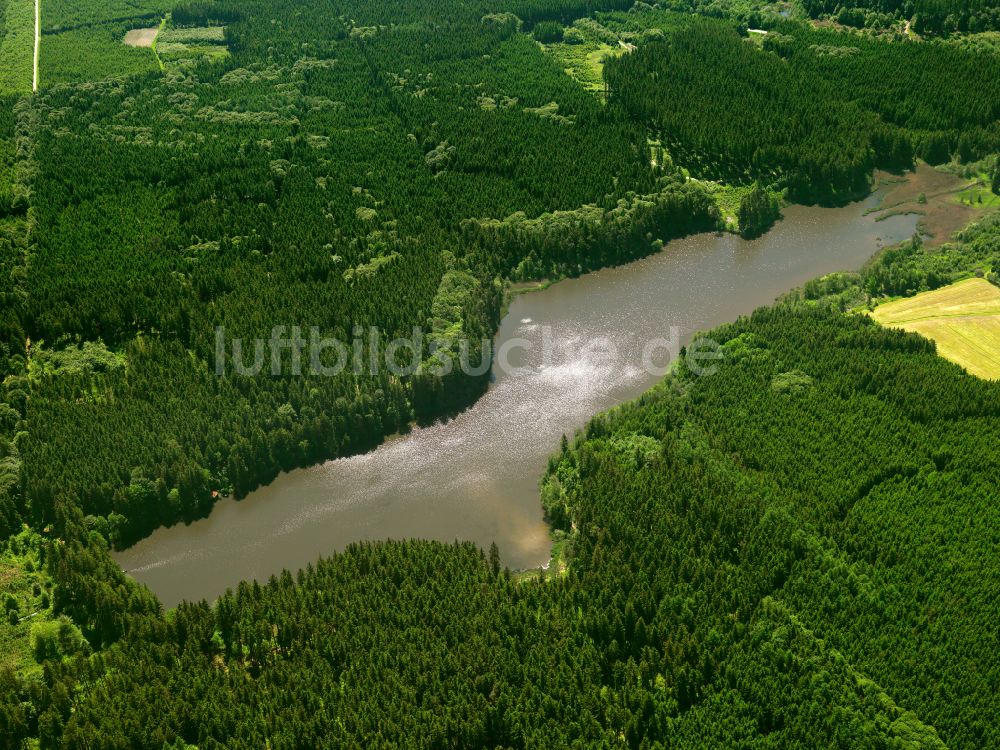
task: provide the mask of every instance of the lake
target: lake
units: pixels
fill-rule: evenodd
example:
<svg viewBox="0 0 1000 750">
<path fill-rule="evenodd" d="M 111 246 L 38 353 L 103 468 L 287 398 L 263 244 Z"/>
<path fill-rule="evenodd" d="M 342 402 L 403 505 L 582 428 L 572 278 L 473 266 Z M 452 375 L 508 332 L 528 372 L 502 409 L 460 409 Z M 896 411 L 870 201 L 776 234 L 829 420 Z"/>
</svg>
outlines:
<svg viewBox="0 0 1000 750">
<path fill-rule="evenodd" d="M 545 565 L 551 546 L 538 495 L 538 483 L 563 434 L 571 435 L 595 414 L 638 396 L 661 377 L 643 365 L 643 349 L 652 339 L 684 339 L 770 303 L 780 294 L 824 273 L 858 268 L 882 246 L 900 242 L 914 233 L 918 216 L 894 216 L 878 223 L 867 211 L 880 202 L 875 195 L 844 208 L 787 207 L 782 221 L 767 235 L 749 242 L 732 235 L 705 234 L 670 242 L 661 253 L 622 267 L 607 269 L 514 298 L 497 334 L 496 348 L 517 344 L 508 357 L 515 370 L 494 365 L 492 385 L 476 404 L 453 420 L 393 438 L 373 452 L 288 473 L 240 501 L 230 498 L 219 502 L 206 520 L 163 529 L 114 557 L 126 571 L 153 590 L 168 608 L 185 599 L 214 598 L 243 579 L 263 580 L 286 569 L 296 570 L 355 541 L 412 538 L 473 541 L 486 548 L 495 540 L 505 563 L 514 569 Z M 664 364 L 669 346 L 658 349 L 654 364 Z"/>
</svg>

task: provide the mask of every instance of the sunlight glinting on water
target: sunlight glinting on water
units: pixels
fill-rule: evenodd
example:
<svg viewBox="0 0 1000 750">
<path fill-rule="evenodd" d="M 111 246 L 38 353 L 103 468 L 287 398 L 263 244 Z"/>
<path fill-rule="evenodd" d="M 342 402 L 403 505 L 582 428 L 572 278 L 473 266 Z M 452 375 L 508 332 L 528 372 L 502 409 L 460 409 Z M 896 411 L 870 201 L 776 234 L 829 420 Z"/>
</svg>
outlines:
<svg viewBox="0 0 1000 750">
<path fill-rule="evenodd" d="M 212 598 L 244 578 L 262 578 L 304 565 L 356 541 L 416 537 L 445 541 L 470 540 L 485 548 L 495 540 L 506 563 L 517 569 L 545 564 L 550 544 L 538 497 L 538 482 L 563 433 L 570 435 L 596 413 L 639 395 L 660 379 L 643 367 L 642 354 L 647 341 L 680 337 L 686 342 L 696 331 L 722 324 L 771 301 L 789 288 L 821 274 L 858 267 L 883 244 L 907 239 L 915 229 L 916 216 L 895 216 L 878 223 L 864 212 L 876 199 L 840 209 L 788 207 L 785 220 L 763 238 L 748 242 L 730 235 L 702 235 L 669 243 L 662 253 L 624 267 L 599 272 L 515 298 L 496 336 L 496 351 L 519 338 L 531 343 L 508 351 L 512 369 L 494 366 L 492 385 L 476 404 L 450 421 L 394 437 L 373 452 L 289 473 L 241 501 L 227 499 L 217 504 L 210 517 L 190 525 L 163 529 L 115 557 L 125 569 L 150 586 L 168 607 L 185 598 Z M 603 336 L 614 348 L 611 354 L 597 343 Z M 657 367 L 665 363 L 663 350 L 653 359 Z"/>
</svg>

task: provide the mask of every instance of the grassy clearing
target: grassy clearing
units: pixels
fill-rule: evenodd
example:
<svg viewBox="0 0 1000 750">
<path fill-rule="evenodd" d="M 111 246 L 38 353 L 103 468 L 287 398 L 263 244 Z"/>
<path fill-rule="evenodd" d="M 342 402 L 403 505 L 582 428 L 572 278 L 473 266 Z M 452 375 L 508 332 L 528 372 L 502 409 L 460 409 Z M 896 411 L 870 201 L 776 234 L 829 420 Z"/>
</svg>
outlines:
<svg viewBox="0 0 1000 750">
<path fill-rule="evenodd" d="M 729 185 L 721 182 L 705 181 L 699 181 L 713 197 L 726 224 L 726 230 L 735 233 L 740 231 L 738 216 L 741 201 L 752 189 L 753 185 Z M 769 192 L 783 205 L 785 200 L 780 192 L 770 190 Z"/>
<path fill-rule="evenodd" d="M 4 15 L 3 33 L 0 39 L 0 94 L 30 92 L 32 88 L 35 23 L 34 10 L 34 0 L 0 0 L 4 5 Z"/>
<path fill-rule="evenodd" d="M 881 324 L 918 333 L 936 342 L 939 354 L 963 367 L 970 373 L 986 379 L 1000 379 L 1000 289 L 982 278 L 972 278 L 913 297 L 886 303 L 876 308 L 870 315 Z"/>
<path fill-rule="evenodd" d="M 976 182 L 957 193 L 954 197 L 955 202 L 976 208 L 985 209 L 994 208 L 1000 205 L 1000 196 L 993 193 L 991 189 L 989 175 L 981 174 Z"/>
<path fill-rule="evenodd" d="M 545 51 L 555 59 L 568 75 L 588 90 L 604 99 L 604 89 L 603 70 L 607 59 L 625 54 L 629 49 L 620 43 L 617 35 L 602 26 L 592 19 L 583 19 L 567 29 L 563 42 L 541 45 Z"/>
<path fill-rule="evenodd" d="M 147 28 L 133 29 L 127 32 L 123 40 L 123 42 L 126 46 L 152 48 L 160 27 L 151 27 Z"/>
<path fill-rule="evenodd" d="M 193 28 L 165 28 L 160 35 L 159 41 L 163 43 L 198 44 L 225 44 L 224 27 L 195 27 Z"/>
<path fill-rule="evenodd" d="M 732 186 L 719 183 L 705 183 L 716 202 L 723 217 L 728 231 L 739 232 L 738 216 L 740 203 L 743 197 L 750 192 L 752 186 Z"/>
<path fill-rule="evenodd" d="M 546 45 L 545 50 L 555 58 L 569 76 L 578 82 L 585 88 L 604 98 L 603 71 L 606 59 L 626 53 L 624 48 L 600 42 L 584 44 L 573 44 L 561 43 Z"/>
</svg>

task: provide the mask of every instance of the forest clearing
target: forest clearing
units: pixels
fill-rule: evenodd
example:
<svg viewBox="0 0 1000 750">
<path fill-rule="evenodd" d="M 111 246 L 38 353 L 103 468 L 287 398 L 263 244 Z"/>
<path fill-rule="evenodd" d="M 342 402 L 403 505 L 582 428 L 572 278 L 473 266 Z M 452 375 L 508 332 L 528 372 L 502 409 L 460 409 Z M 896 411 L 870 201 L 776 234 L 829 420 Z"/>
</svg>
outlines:
<svg viewBox="0 0 1000 750">
<path fill-rule="evenodd" d="M 1000 288 L 983 279 L 972 278 L 909 298 L 887 303 L 875 309 L 871 315 L 883 325 L 918 333 L 935 341 L 940 355 L 960 365 L 973 374 L 986 379 L 1000 379 Z"/>
<path fill-rule="evenodd" d="M 128 46 L 142 48 L 152 48 L 159 31 L 159 27 L 132 29 L 126 33 L 122 43 Z"/>
</svg>

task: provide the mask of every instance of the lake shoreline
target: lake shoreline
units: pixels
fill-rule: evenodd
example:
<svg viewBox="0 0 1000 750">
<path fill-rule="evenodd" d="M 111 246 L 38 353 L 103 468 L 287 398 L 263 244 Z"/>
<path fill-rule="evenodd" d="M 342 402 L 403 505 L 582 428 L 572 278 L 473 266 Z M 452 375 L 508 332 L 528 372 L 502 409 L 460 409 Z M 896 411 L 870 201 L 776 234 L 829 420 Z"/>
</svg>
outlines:
<svg viewBox="0 0 1000 750">
<path fill-rule="evenodd" d="M 202 547 L 222 544 L 236 548 L 230 554 L 240 559 L 255 550 L 261 556 L 274 555 L 274 549 L 284 546 L 280 538 L 290 534 L 302 534 L 303 518 L 312 514 L 324 517 L 341 515 L 344 522 L 357 524 L 357 533 L 344 535 L 341 529 L 331 530 L 331 541 L 325 544 L 314 538 L 309 541 L 317 552 L 341 549 L 347 536 L 356 541 L 392 538 L 447 538 L 448 534 L 427 525 L 423 519 L 413 519 L 414 526 L 401 529 L 399 524 L 385 518 L 385 507 L 377 522 L 354 507 L 342 480 L 352 465 L 366 472 L 366 466 L 409 451 L 408 445 L 417 445 L 433 439 L 426 434 L 454 434 L 456 422 L 469 432 L 476 432 L 478 428 L 467 423 L 478 418 L 497 388 L 495 381 L 478 400 L 451 419 L 425 427 L 413 426 L 410 430 L 388 436 L 372 450 L 280 474 L 276 479 L 238 501 L 231 498 L 218 502 L 208 517 L 190 524 L 158 529 L 150 536 L 114 556 L 124 569 L 139 580 L 148 583 L 168 606 L 186 598 L 211 595 L 209 586 L 181 591 L 182 584 L 168 585 L 166 571 L 173 567 L 190 568 L 193 561 L 218 556 L 218 552 L 208 554 Z M 577 297 L 580 292 L 574 285 L 601 286 L 602 279 L 624 275 L 637 280 L 627 282 L 624 291 L 630 291 L 636 284 L 649 287 L 649 279 L 640 279 L 643 268 L 667 266 L 678 262 L 689 263 L 690 255 L 712 247 L 720 263 L 733 263 L 735 251 L 737 262 L 754 263 L 752 247 L 766 247 L 793 229 L 806 218 L 851 214 L 855 223 L 869 224 L 860 209 L 878 200 L 878 192 L 864 200 L 840 209 L 792 206 L 786 209 L 786 217 L 760 239 L 748 242 L 730 234 L 703 233 L 672 241 L 657 253 L 627 264 L 568 278 L 511 285 L 505 295 L 506 314 L 493 337 L 496 344 L 520 327 L 530 327 L 532 315 L 526 315 L 522 308 L 543 310 L 547 316 L 551 311 L 550 297 Z M 520 497 L 530 493 L 533 510 L 521 512 L 516 523 L 523 523 L 525 532 L 519 543 L 508 524 L 494 518 L 491 530 L 470 518 L 464 518 L 467 508 L 457 504 L 454 514 L 463 520 L 448 521 L 459 527 L 480 528 L 479 539 L 471 539 L 486 549 L 488 534 L 498 543 L 511 569 L 527 572 L 538 570 L 553 561 L 551 531 L 542 519 L 537 487 L 547 458 L 556 448 L 561 430 L 545 443 L 542 466 L 532 468 L 529 482 L 518 481 L 519 489 L 514 494 Z M 242 508 L 252 506 L 256 509 L 269 497 L 278 514 L 256 540 L 235 528 L 219 528 L 236 523 Z M 576 403 L 570 407 L 572 431 L 600 412 L 638 396 L 655 383 L 646 381 L 638 390 L 625 389 L 623 398 L 616 397 L 609 403 L 603 395 L 581 411 Z M 377 497 L 380 504 L 392 496 L 400 513 L 413 513 L 412 508 L 400 500 L 405 491 L 396 492 L 392 480 L 372 473 L 370 483 L 385 488 L 384 496 Z M 765 305 L 782 293 L 816 275 L 807 272 L 790 279 L 793 283 L 774 289 L 772 279 L 766 279 L 775 293 L 754 299 Z M 264 576 L 264 565 L 257 559 L 228 577 L 232 584 L 243 578 Z M 507 497 L 505 488 L 498 486 L 487 492 L 492 514 L 499 517 L 509 510 L 498 498 Z M 317 507 L 309 508 L 292 496 L 305 485 L 317 498 Z M 488 448 L 479 460 L 485 462 L 508 450 L 502 439 Z M 881 230 L 861 261 L 866 260 L 885 246 Z M 440 500 L 436 490 L 429 489 L 434 483 L 423 482 L 420 491 L 432 500 Z M 291 569 L 316 555 L 310 555 L 299 560 L 284 560 L 280 566 Z M 314 478 L 325 474 L 333 476 L 325 492 Z M 628 315 L 633 306 L 621 305 L 620 297 L 614 306 L 617 314 Z M 424 474 L 432 471 L 419 457 L 412 460 Z M 790 263 L 794 266 L 798 248 L 785 248 Z M 372 496 L 369 487 L 358 487 L 356 495 L 361 498 Z M 602 385 L 614 385 L 613 378 L 604 373 L 598 379 Z M 460 473 L 469 467 L 451 461 L 451 472 Z M 522 419 L 529 426 L 536 417 L 529 409 Z M 568 385 L 586 390 L 588 384 L 569 379 Z M 750 250 L 747 260 L 738 258 L 741 247 Z M 455 492 L 475 492 L 476 486 L 455 488 Z M 721 323 L 737 315 L 726 318 L 713 317 L 708 323 Z M 450 538 L 470 538 L 471 534 L 459 532 Z M 681 280 L 667 276 L 663 283 L 669 285 Z M 900 217 L 889 222 L 912 222 L 910 218 Z M 518 395 L 522 400 L 534 398 L 532 393 Z M 528 295 L 527 291 L 545 291 L 549 294 Z M 690 304 L 699 305 L 699 296 L 694 294 Z M 525 548 L 511 555 L 510 546 Z M 532 455 L 530 463 L 539 463 L 539 455 Z M 701 283 L 711 285 L 710 273 Z M 157 545 L 162 543 L 169 549 L 157 551 Z M 504 426 L 490 426 L 500 434 Z M 286 504 L 291 518 L 283 517 Z M 562 397 L 557 388 L 553 395 L 557 399 Z M 619 333 L 628 332 L 631 326 L 626 325 Z M 571 371 L 575 364 L 561 365 Z M 814 242 L 820 240 L 826 233 L 819 233 Z M 214 595 L 225 589 L 215 586 Z M 907 239 L 908 231 L 896 239 Z M 535 553 L 527 552 L 526 548 L 538 549 Z M 447 482 L 447 471 L 440 481 Z M 271 565 L 271 573 L 280 570 Z M 588 314 L 585 305 L 581 313 Z"/>
</svg>

